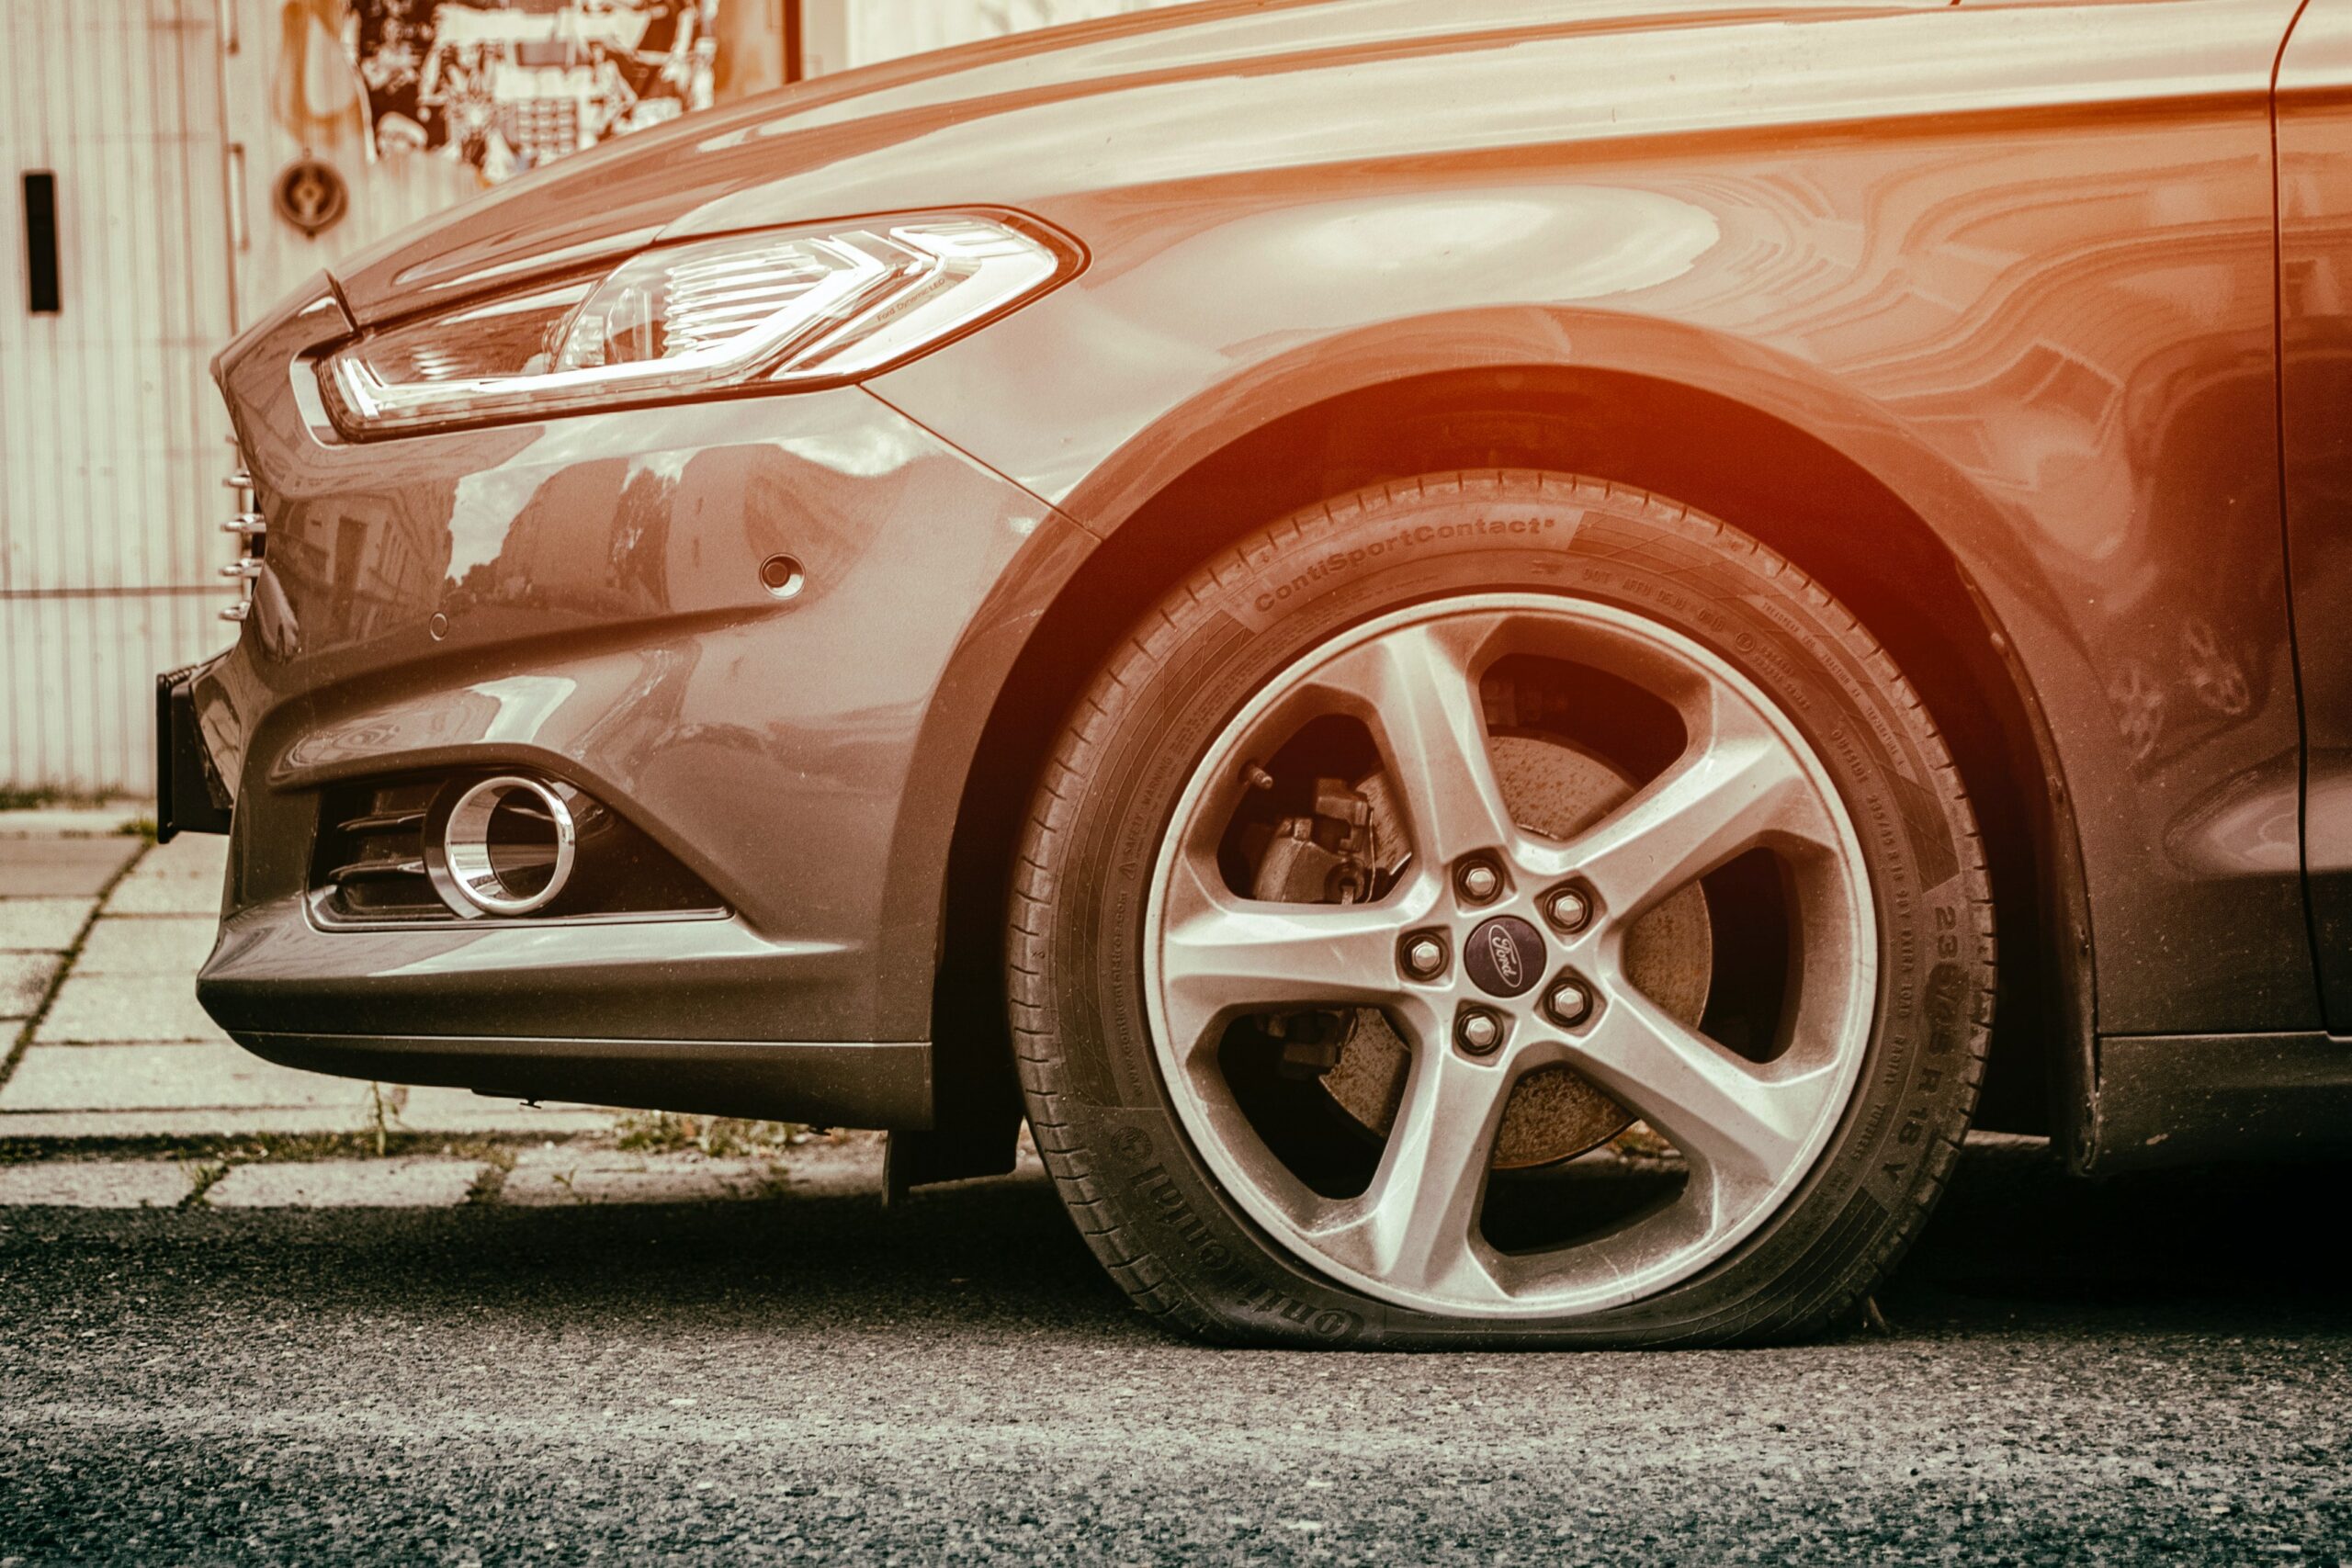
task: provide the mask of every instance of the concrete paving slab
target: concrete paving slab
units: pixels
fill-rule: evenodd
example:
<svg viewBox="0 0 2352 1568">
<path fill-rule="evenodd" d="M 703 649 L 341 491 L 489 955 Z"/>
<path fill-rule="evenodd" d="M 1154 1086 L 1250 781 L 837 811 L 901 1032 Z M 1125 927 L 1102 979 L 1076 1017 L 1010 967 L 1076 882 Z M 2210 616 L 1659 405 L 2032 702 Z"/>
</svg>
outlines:
<svg viewBox="0 0 2352 1568">
<path fill-rule="evenodd" d="M 697 1202 L 770 1196 L 782 1176 L 766 1162 L 745 1159 L 714 1159 L 696 1154 L 657 1155 L 560 1146 L 524 1151 L 507 1175 L 500 1194 L 503 1202 L 525 1207 L 591 1203 Z"/>
<path fill-rule="evenodd" d="M 788 1196 L 837 1196 L 862 1192 L 878 1194 L 882 1191 L 887 1139 L 879 1133 L 850 1133 L 790 1147 L 778 1169 Z"/>
<path fill-rule="evenodd" d="M 115 1047 L 86 1045 L 34 1046 L 0 1094 L 0 1139 L 69 1142 L 116 1138 L 284 1135 L 373 1132 L 378 1122 L 367 1082 L 278 1068 L 236 1048 L 182 1044 Z M 446 1089 L 385 1087 L 386 1130 L 469 1137 L 556 1139 L 612 1130 L 615 1113 L 588 1107 L 521 1104 Z M 68 1100 L 105 1103 L 60 1106 Z"/>
<path fill-rule="evenodd" d="M 141 818 L 152 818 L 153 802 L 127 803 L 89 807 L 48 807 L 0 811 L 0 839 L 36 838 L 79 838 L 129 836 Z"/>
<path fill-rule="evenodd" d="M 483 1162 L 438 1158 L 389 1158 L 236 1166 L 204 1193 L 202 1203 L 214 1208 L 447 1208 L 460 1205 L 488 1168 Z"/>
<path fill-rule="evenodd" d="M 374 1122 L 358 1107 L 315 1106 L 283 1108 L 200 1108 L 183 1110 L 127 1111 L 118 1110 L 11 1112 L 0 1107 L 0 1143 L 67 1144 L 170 1138 L 235 1138 L 263 1136 L 297 1136 L 361 1133 L 371 1129 Z"/>
<path fill-rule="evenodd" d="M 280 1108 L 343 1110 L 353 1124 L 368 1097 L 366 1084 L 302 1072 L 266 1062 L 231 1043 L 50 1045 L 37 1043 L 28 1050 L 7 1082 L 0 1087 L 0 1112 L 162 1111 Z"/>
<path fill-rule="evenodd" d="M 0 1022 L 23 1021 L 37 1012 L 63 961 L 62 954 L 40 953 L 0 953 Z"/>
<path fill-rule="evenodd" d="M 0 1167 L 0 1207 L 42 1206 L 109 1209 L 175 1207 L 194 1185 L 190 1168 L 170 1161 L 45 1161 Z"/>
<path fill-rule="evenodd" d="M 209 914 L 128 919 L 105 916 L 92 927 L 75 964 L 75 976 L 172 976 L 192 987 L 194 976 L 212 949 L 218 930 L 217 919 Z"/>
<path fill-rule="evenodd" d="M 96 896 L 141 850 L 144 841 L 131 838 L 95 839 L 25 838 L 0 840 L 0 897 L 70 897 Z"/>
<path fill-rule="evenodd" d="M 227 1036 L 204 1012 L 196 999 L 192 972 L 171 975 L 85 975 L 77 970 L 69 975 L 34 1037 L 40 1043 L 128 1043 L 174 1042 L 207 1042 L 227 1045 Z"/>
<path fill-rule="evenodd" d="M 0 898 L 0 951 L 34 951 L 62 952 L 72 947 L 96 906 L 95 897 L 28 897 L 21 898 Z"/>
<path fill-rule="evenodd" d="M 419 1086 L 388 1091 L 394 1108 L 390 1125 L 401 1131 L 486 1136 L 516 1134 L 554 1137 L 611 1129 L 616 1120 L 615 1112 L 589 1106 L 553 1102 L 530 1104 L 504 1098 L 479 1096 L 467 1089 L 430 1086 Z"/>
<path fill-rule="evenodd" d="M 194 878 L 156 879 L 135 884 L 127 875 L 107 902 L 106 914 L 120 916 L 218 916 L 221 905 L 222 883 L 218 879 L 208 882 Z"/>
<path fill-rule="evenodd" d="M 220 906 L 229 840 L 220 836 L 184 836 L 150 852 L 119 885 L 107 901 L 107 913 L 125 915 L 217 915 Z"/>
</svg>

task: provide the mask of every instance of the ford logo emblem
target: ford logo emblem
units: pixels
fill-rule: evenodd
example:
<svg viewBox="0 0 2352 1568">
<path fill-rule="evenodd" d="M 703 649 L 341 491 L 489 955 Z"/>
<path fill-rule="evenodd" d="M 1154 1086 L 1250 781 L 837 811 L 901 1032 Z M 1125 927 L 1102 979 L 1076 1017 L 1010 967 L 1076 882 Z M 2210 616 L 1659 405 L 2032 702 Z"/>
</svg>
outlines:
<svg viewBox="0 0 2352 1568">
<path fill-rule="evenodd" d="M 1497 916 L 1480 924 L 1464 945 L 1464 963 L 1470 978 L 1487 994 L 1500 998 L 1515 997 L 1531 988 L 1544 964 L 1545 947 L 1543 937 L 1530 922 L 1512 916 Z"/>
<path fill-rule="evenodd" d="M 1523 982 L 1523 967 L 1510 932 L 1498 925 L 1492 925 L 1487 931 L 1487 942 L 1498 977 L 1507 988 L 1516 990 Z"/>
</svg>

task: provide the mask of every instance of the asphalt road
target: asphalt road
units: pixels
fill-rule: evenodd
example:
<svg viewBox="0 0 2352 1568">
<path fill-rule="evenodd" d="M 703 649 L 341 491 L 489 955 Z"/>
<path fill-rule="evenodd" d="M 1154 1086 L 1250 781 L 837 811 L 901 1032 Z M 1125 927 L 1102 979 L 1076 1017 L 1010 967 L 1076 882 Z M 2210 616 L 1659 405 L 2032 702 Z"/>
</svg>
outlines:
<svg viewBox="0 0 2352 1568">
<path fill-rule="evenodd" d="M 2077 1186 L 2023 1156 L 1973 1153 L 1951 1200 L 1882 1303 L 1891 1328 L 1790 1349 L 1668 1355 L 1314 1355 L 1214 1351 L 1170 1340 L 1129 1313 L 1097 1276 L 1046 1188 L 1033 1178 L 947 1190 L 886 1214 L 872 1199 L 430 1213 L 0 1212 L 0 1562 L 104 1560 L 444 1562 L 527 1561 L 1343 1560 L 1393 1562 L 2331 1562 L 2352 1557 L 2352 1307 L 2341 1291 L 2346 1168 L 2206 1172 Z"/>
</svg>

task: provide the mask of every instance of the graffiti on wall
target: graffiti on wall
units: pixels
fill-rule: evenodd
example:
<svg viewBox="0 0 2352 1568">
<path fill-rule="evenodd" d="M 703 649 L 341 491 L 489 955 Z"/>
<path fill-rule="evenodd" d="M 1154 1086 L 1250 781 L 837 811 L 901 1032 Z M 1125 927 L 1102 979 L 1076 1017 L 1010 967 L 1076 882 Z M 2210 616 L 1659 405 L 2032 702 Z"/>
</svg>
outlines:
<svg viewBox="0 0 2352 1568">
<path fill-rule="evenodd" d="M 492 183 L 620 133 L 668 121 L 712 102 L 718 0 L 474 0 L 463 5 L 416 0 L 352 0 L 344 32 L 366 95 L 371 145 L 377 152 L 413 152 L 463 161 Z"/>
</svg>

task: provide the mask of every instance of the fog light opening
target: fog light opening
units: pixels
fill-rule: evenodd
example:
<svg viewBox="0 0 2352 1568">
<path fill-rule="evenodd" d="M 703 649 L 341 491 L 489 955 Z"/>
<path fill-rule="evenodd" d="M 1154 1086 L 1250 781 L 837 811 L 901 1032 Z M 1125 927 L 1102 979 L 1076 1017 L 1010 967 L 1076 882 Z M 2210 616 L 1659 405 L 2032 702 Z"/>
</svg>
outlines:
<svg viewBox="0 0 2352 1568">
<path fill-rule="evenodd" d="M 577 823 L 564 801 L 548 783 L 510 773 L 475 782 L 456 797 L 427 845 L 427 868 L 436 891 L 460 915 L 519 916 L 541 909 L 561 895 L 573 872 L 577 844 Z"/>
</svg>

